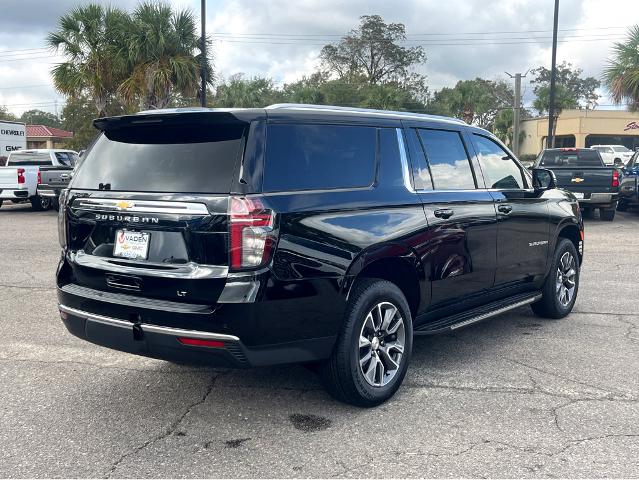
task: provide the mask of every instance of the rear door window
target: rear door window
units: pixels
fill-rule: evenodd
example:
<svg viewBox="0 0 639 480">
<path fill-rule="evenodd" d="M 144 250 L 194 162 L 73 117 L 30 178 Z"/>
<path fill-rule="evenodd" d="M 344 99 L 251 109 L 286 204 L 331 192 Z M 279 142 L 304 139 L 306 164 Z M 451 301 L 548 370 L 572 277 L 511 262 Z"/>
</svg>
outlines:
<svg viewBox="0 0 639 480">
<path fill-rule="evenodd" d="M 7 165 L 10 166 L 52 166 L 52 161 L 49 152 L 22 152 L 20 153 L 12 153 L 9 158 Z"/>
<path fill-rule="evenodd" d="M 99 184 L 110 184 L 110 190 L 140 192 L 217 193 L 229 193 L 240 152 L 244 125 L 210 125 L 186 124 L 161 126 L 134 126 L 106 132 L 100 136 L 89 152 L 83 157 L 74 176 L 72 188 L 85 189 L 98 189 Z"/>
<path fill-rule="evenodd" d="M 377 129 L 373 127 L 340 125 L 305 125 L 271 124 L 267 129 L 266 164 L 263 183 L 263 191 L 268 192 L 306 190 L 318 190 L 348 188 L 369 187 L 375 180 L 377 140 Z"/>
<path fill-rule="evenodd" d="M 419 134 L 428 162 L 435 190 L 456 190 L 475 189 L 476 185 L 469 158 L 461 137 L 460 133 L 456 131 L 419 129 Z"/>
</svg>

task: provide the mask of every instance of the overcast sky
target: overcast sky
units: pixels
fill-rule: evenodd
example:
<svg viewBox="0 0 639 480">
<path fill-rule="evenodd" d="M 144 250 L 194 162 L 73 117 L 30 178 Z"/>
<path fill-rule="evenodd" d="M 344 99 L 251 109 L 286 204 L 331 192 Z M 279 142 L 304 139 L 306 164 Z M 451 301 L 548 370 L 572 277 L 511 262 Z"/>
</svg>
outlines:
<svg viewBox="0 0 639 480">
<path fill-rule="evenodd" d="M 207 0 L 208 33 L 214 36 L 214 64 L 218 76 L 223 78 L 236 73 L 271 76 L 280 85 L 314 71 L 318 64 L 318 54 L 323 44 L 334 41 L 357 25 L 361 15 L 379 14 L 388 22 L 405 23 L 409 45 L 422 44 L 429 58 L 418 70 L 427 75 L 430 91 L 453 85 L 459 80 L 480 77 L 494 79 L 506 77 L 504 72 L 523 72 L 540 65 L 550 66 L 550 53 L 553 0 L 398 0 L 392 1 L 332 0 Z M 34 107 L 49 111 L 61 110 L 65 98 L 51 86 L 50 69 L 60 59 L 43 49 L 45 35 L 56 28 L 57 19 L 76 4 L 89 2 L 82 0 L 0 0 L 0 104 L 17 114 Z M 600 78 L 613 42 L 621 39 L 632 21 L 639 22 L 639 0 L 561 0 L 559 62 L 566 60 L 583 68 L 586 74 Z M 198 16 L 200 0 L 171 0 L 175 8 L 192 8 Z M 113 0 L 111 4 L 130 9 L 134 7 L 138 0 Z M 531 88 L 524 82 L 526 103 L 531 103 Z M 611 103 L 603 91 L 602 108 Z"/>
</svg>

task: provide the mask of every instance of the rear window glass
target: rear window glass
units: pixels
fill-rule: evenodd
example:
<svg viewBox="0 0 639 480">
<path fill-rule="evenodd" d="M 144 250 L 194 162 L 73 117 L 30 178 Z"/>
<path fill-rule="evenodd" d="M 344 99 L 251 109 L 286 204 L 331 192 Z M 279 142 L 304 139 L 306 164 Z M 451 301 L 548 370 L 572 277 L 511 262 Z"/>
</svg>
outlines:
<svg viewBox="0 0 639 480">
<path fill-rule="evenodd" d="M 121 191 L 148 192 L 223 193 L 229 193 L 239 153 L 244 129 L 243 125 L 174 125 L 170 126 L 135 126 L 106 132 L 100 136 L 89 152 L 83 157 L 75 175 L 72 187 L 82 189 L 98 189 L 99 184 L 110 184 L 110 190 Z"/>
<path fill-rule="evenodd" d="M 545 167 L 560 168 L 583 167 L 596 167 L 603 166 L 602 161 L 597 151 L 590 149 L 584 149 L 580 150 L 569 150 L 565 151 L 561 150 L 550 150 L 544 151 L 539 165 Z"/>
<path fill-rule="evenodd" d="M 12 153 L 9 157 L 7 165 L 14 166 L 43 166 L 52 165 L 50 154 L 47 152 L 35 152 L 31 153 L 25 152 L 20 153 Z"/>
<path fill-rule="evenodd" d="M 376 158 L 376 128 L 368 127 L 337 125 L 268 125 L 267 135 L 266 164 L 263 186 L 265 192 L 304 190 L 315 190 L 364 187 L 370 186 L 374 182 Z"/>
<path fill-rule="evenodd" d="M 62 165 L 72 167 L 76 164 L 79 159 L 78 155 L 72 152 L 54 152 L 58 162 Z"/>
</svg>

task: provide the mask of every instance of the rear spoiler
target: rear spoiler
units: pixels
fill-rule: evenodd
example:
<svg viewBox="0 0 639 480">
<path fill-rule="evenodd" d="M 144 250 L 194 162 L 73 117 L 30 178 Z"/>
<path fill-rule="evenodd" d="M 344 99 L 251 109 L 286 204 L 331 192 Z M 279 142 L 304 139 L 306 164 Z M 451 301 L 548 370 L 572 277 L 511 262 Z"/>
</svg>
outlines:
<svg viewBox="0 0 639 480">
<path fill-rule="evenodd" d="M 247 125 L 251 121 L 266 117 L 265 111 L 261 109 L 173 109 L 169 110 L 146 111 L 138 114 L 99 118 L 93 121 L 94 127 L 101 131 L 109 131 L 138 126 L 144 126 L 161 125 L 165 126 L 176 125 L 217 125 L 221 124 L 232 125 Z"/>
</svg>

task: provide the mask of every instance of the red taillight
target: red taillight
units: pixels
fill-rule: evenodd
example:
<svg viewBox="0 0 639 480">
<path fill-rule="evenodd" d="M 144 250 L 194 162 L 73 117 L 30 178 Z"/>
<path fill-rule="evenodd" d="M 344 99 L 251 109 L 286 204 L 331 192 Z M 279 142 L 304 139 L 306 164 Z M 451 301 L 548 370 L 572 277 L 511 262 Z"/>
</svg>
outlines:
<svg viewBox="0 0 639 480">
<path fill-rule="evenodd" d="M 37 184 L 41 184 L 42 183 L 41 174 L 41 173 L 38 169 L 37 178 Z"/>
<path fill-rule="evenodd" d="M 616 170 L 614 170 L 613 173 L 612 183 L 612 187 L 619 187 L 620 183 L 619 182 L 619 172 Z"/>
<path fill-rule="evenodd" d="M 17 171 L 17 176 L 18 184 L 22 184 L 26 183 L 26 180 L 24 175 L 25 173 L 25 169 L 21 168 L 18 168 Z"/>
<path fill-rule="evenodd" d="M 233 270 L 252 268 L 263 266 L 269 261 L 272 248 L 275 243 L 274 224 L 274 216 L 272 210 L 266 208 L 260 199 L 255 199 L 235 197 L 231 197 L 229 209 L 230 213 L 229 220 L 230 248 L 230 265 Z"/>
<path fill-rule="evenodd" d="M 216 348 L 222 348 L 225 346 L 224 342 L 216 340 L 209 340 L 193 338 L 181 337 L 177 337 L 178 342 L 184 345 L 195 346 L 209 347 Z"/>
</svg>

